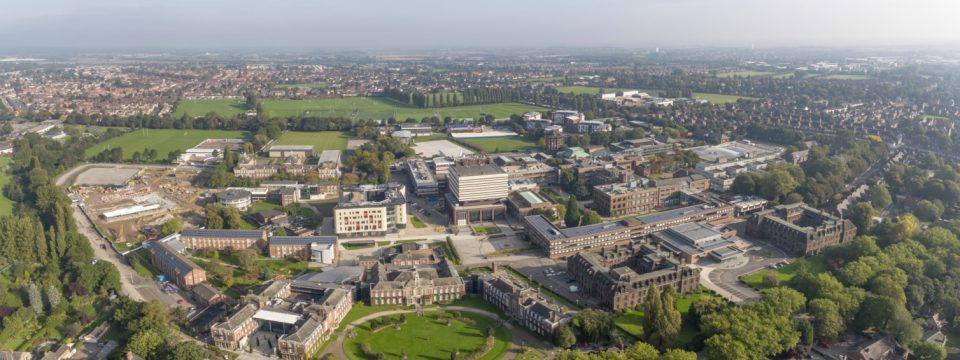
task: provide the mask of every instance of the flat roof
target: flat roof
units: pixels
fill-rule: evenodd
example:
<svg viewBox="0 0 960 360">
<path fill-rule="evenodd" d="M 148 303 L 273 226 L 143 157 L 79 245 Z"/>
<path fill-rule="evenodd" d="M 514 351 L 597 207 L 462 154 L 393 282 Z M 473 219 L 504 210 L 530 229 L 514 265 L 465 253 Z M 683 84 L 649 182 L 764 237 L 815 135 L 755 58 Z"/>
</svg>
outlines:
<svg viewBox="0 0 960 360">
<path fill-rule="evenodd" d="M 341 156 L 341 150 L 323 150 L 318 157 L 318 163 L 330 162 L 339 163 Z"/>
<path fill-rule="evenodd" d="M 278 311 L 274 310 L 266 309 L 259 309 L 253 316 L 254 319 L 271 321 L 273 322 L 289 324 L 293 325 L 297 323 L 300 318 L 299 314 Z"/>
<path fill-rule="evenodd" d="M 460 165 L 454 166 L 451 169 L 461 176 L 480 176 L 487 175 L 506 174 L 500 167 L 492 164 L 484 164 L 486 165 L 470 166 L 464 166 Z"/>
<path fill-rule="evenodd" d="M 526 222 L 536 231 L 544 236 L 549 241 L 559 240 L 567 238 L 576 237 L 611 231 L 629 229 L 620 222 L 611 222 L 561 229 L 560 229 L 541 215 L 532 215 L 525 217 Z"/>
<path fill-rule="evenodd" d="M 695 205 L 666 211 L 658 213 L 643 216 L 639 216 L 635 219 L 644 224 L 656 223 L 684 216 L 705 212 L 717 208 L 714 205 L 701 204 Z"/>
<path fill-rule="evenodd" d="M 523 191 L 519 193 L 522 197 L 532 205 L 540 204 L 541 203 L 546 202 L 541 197 L 530 191 Z"/>
</svg>

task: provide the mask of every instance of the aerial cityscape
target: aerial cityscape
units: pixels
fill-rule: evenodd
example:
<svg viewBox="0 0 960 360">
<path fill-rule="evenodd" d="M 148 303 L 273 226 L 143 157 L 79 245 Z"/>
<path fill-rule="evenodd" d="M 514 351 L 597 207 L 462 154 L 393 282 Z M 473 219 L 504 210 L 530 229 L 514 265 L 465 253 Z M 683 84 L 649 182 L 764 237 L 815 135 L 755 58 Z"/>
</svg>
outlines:
<svg viewBox="0 0 960 360">
<path fill-rule="evenodd" d="M 167 3 L 45 0 L 10 4 L 0 21 L 0 116 L 0 360 L 65 359 L 585 360 L 960 359 L 960 27 L 951 24 L 960 5 L 936 0 L 903 3 L 739 0 L 578 4 L 555 2 L 447 4 L 371 2 L 363 4 L 238 2 L 208 23 L 195 13 L 173 20 L 174 6 L 202 13 L 233 5 L 210 0 Z M 721 5 L 744 11 L 724 23 L 703 15 Z M 474 14 L 452 25 L 448 19 L 457 11 Z M 822 17 L 813 7 L 843 15 Z"/>
</svg>

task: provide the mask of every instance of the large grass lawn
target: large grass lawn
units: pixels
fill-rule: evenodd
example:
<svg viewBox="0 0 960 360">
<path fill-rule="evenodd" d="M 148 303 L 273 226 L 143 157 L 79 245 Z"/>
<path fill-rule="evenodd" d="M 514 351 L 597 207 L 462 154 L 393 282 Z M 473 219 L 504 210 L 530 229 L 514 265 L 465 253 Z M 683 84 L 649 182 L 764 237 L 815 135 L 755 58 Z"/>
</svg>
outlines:
<svg viewBox="0 0 960 360">
<path fill-rule="evenodd" d="M 762 290 L 770 287 L 763 283 L 763 278 L 765 274 L 772 273 L 776 274 L 781 284 L 788 282 L 797 274 L 802 266 L 801 264 L 806 264 L 807 270 L 814 274 L 818 274 L 827 271 L 826 257 L 822 254 L 799 259 L 787 265 L 775 270 L 769 269 L 759 271 L 741 278 L 742 281 L 751 287 Z"/>
<path fill-rule="evenodd" d="M 178 129 L 143 129 L 134 131 L 118 137 L 112 138 L 86 149 L 85 155 L 89 158 L 105 150 L 118 147 L 123 148 L 124 159 L 130 159 L 134 152 L 141 151 L 147 148 L 157 150 L 159 158 L 164 159 L 171 150 L 185 150 L 194 146 L 206 139 L 242 139 L 247 137 L 247 132 L 236 130 L 202 130 L 192 129 L 188 130 Z"/>
<path fill-rule="evenodd" d="M 288 131 L 283 133 L 279 139 L 273 144 L 278 145 L 312 145 L 317 152 L 324 150 L 344 150 L 346 147 L 348 136 L 346 132 L 331 131 L 315 132 L 302 132 Z"/>
<path fill-rule="evenodd" d="M 741 99 L 751 100 L 755 98 L 750 97 L 734 95 L 730 95 L 711 93 L 706 93 L 694 92 L 693 95 L 695 99 L 708 101 L 714 104 L 719 104 L 734 103 Z"/>
<path fill-rule="evenodd" d="M 643 328 L 642 324 L 643 318 L 643 312 L 639 310 L 631 310 L 615 317 L 614 321 L 617 327 L 625 332 L 638 338 L 643 338 Z M 703 291 L 698 291 L 682 297 L 677 300 L 677 308 L 680 313 L 682 318 L 685 318 L 693 303 L 700 298 L 717 296 L 711 293 Z M 698 327 L 688 322 L 683 322 L 681 329 L 677 337 L 677 345 L 683 346 L 690 343 L 697 335 L 699 331 Z"/>
<path fill-rule="evenodd" d="M 185 114 L 196 117 L 205 115 L 211 112 L 216 113 L 223 117 L 232 117 L 238 114 L 244 113 L 246 110 L 244 102 L 239 100 L 182 100 L 177 103 L 173 116 L 178 118 Z"/>
<path fill-rule="evenodd" d="M 512 137 L 482 138 L 466 139 L 462 139 L 462 141 L 478 148 L 487 153 L 502 152 L 522 151 L 536 148 L 536 143 L 519 136 Z"/>
<path fill-rule="evenodd" d="M 436 115 L 440 118 L 449 117 L 456 119 L 463 118 L 478 118 L 483 114 L 491 114 L 498 118 L 506 118 L 514 114 L 521 114 L 528 111 L 544 111 L 544 108 L 516 103 L 508 103 L 437 108 L 419 108 L 405 105 L 387 99 L 370 97 L 347 97 L 336 99 L 298 100 L 266 100 L 262 102 L 264 111 L 267 116 L 334 116 L 353 117 L 359 119 L 386 119 L 391 117 L 402 120 L 409 118 L 419 119 Z"/>
<path fill-rule="evenodd" d="M 821 76 L 820 79 L 831 80 L 866 80 L 872 78 L 868 75 L 854 74 L 831 74 L 829 75 Z"/>
<path fill-rule="evenodd" d="M 427 312 L 423 317 L 412 314 L 406 314 L 407 322 L 398 330 L 391 326 L 372 333 L 368 323 L 355 328 L 356 334 L 355 338 L 346 340 L 343 348 L 350 359 L 359 360 L 366 358 L 361 350 L 361 344 L 366 344 L 375 352 L 382 353 L 386 359 L 400 359 L 404 353 L 411 359 L 448 359 L 453 351 L 459 350 L 461 356 L 477 351 L 483 346 L 486 337 L 485 332 L 487 328 L 496 326 L 492 319 L 465 312 L 461 315 L 474 323 L 470 324 L 454 319 L 448 327 L 446 320 L 436 320 L 440 313 L 450 318 L 451 313 L 439 312 Z M 510 345 L 511 337 L 504 327 L 495 327 L 495 342 L 493 347 L 482 359 L 498 359 L 504 355 Z M 399 315 L 389 316 L 395 320 Z"/>
<path fill-rule="evenodd" d="M 6 184 L 10 182 L 11 178 L 7 171 L 7 168 L 12 158 L 6 157 L 0 157 L 0 189 L 7 185 Z M 8 215 L 12 214 L 14 202 L 6 197 L 7 196 L 0 195 L 0 215 Z"/>
</svg>

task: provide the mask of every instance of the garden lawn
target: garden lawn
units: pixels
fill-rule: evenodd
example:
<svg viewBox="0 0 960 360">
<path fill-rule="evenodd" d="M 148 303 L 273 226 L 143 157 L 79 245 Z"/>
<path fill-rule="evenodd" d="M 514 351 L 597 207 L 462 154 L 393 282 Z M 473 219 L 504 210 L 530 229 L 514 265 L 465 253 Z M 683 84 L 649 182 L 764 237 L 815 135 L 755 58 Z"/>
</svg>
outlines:
<svg viewBox="0 0 960 360">
<path fill-rule="evenodd" d="M 359 119 L 386 119 L 391 117 L 401 120 L 409 118 L 420 119 L 433 116 L 440 118 L 450 117 L 455 119 L 466 118 L 478 118 L 483 114 L 491 114 L 498 118 L 506 118 L 514 114 L 522 114 L 529 111 L 545 111 L 545 108 L 517 103 L 507 103 L 434 108 L 418 108 L 383 98 L 369 97 L 346 97 L 335 99 L 293 100 L 263 100 L 262 105 L 266 116 L 272 117 L 279 116 L 293 117 L 302 116 L 333 117 L 347 117 Z"/>
<path fill-rule="evenodd" d="M 312 132 L 304 132 L 288 131 L 283 133 L 273 145 L 312 145 L 316 152 L 324 150 L 345 150 L 349 135 L 345 132 L 332 131 Z"/>
<path fill-rule="evenodd" d="M 413 226 L 415 228 L 424 228 L 428 226 L 418 217 L 414 215 L 410 215 L 410 222 Z"/>
<path fill-rule="evenodd" d="M 798 273 L 802 265 L 800 264 L 806 264 L 808 271 L 814 274 L 818 274 L 827 271 L 825 255 L 821 254 L 799 259 L 791 263 L 776 270 L 770 269 L 765 269 L 743 277 L 740 279 L 746 284 L 756 289 L 762 290 L 770 287 L 763 283 L 763 277 L 765 274 L 772 273 L 776 274 L 781 284 L 788 282 Z"/>
<path fill-rule="evenodd" d="M 819 77 L 822 79 L 829 80 L 866 80 L 872 78 L 868 75 L 854 74 L 832 74 Z"/>
<path fill-rule="evenodd" d="M 355 328 L 356 332 L 355 338 L 346 340 L 343 348 L 350 359 L 359 360 L 366 358 L 361 351 L 361 344 L 366 344 L 375 352 L 382 353 L 386 359 L 400 359 L 405 352 L 409 359 L 448 359 L 453 351 L 458 350 L 464 356 L 480 349 L 483 345 L 486 337 L 485 329 L 494 325 L 494 320 L 462 311 L 462 317 L 472 320 L 476 324 L 468 324 L 459 320 L 453 320 L 449 327 L 445 320 L 436 320 L 438 312 L 427 312 L 424 316 L 406 315 L 407 322 L 398 330 L 392 326 L 381 329 L 375 333 L 371 331 L 367 323 Z M 482 359 L 498 359 L 504 355 L 510 345 L 511 337 L 504 327 L 500 326 L 495 328 L 494 336 L 495 342 L 493 347 Z M 396 319 L 399 315 L 389 317 Z M 450 312 L 445 315 L 451 316 Z"/>
<path fill-rule="evenodd" d="M 11 158 L 7 157 L 0 157 L 0 188 L 2 188 L 11 181 L 11 175 L 7 172 L 7 168 L 10 162 L 11 162 Z M 5 196 L 0 195 L 0 216 L 4 215 L 8 215 L 12 214 L 13 210 L 14 202 Z"/>
<path fill-rule="evenodd" d="M 481 138 L 463 139 L 461 141 L 476 147 L 485 152 L 489 153 L 522 151 L 536 148 L 536 143 L 519 136 L 512 137 Z"/>
<path fill-rule="evenodd" d="M 237 100 L 226 100 L 218 99 L 216 100 L 182 100 L 177 103 L 173 116 L 179 118 L 185 114 L 189 116 L 196 117 L 204 116 L 211 112 L 216 113 L 222 117 L 231 117 L 246 112 L 245 102 Z"/>
<path fill-rule="evenodd" d="M 156 149 L 158 154 L 158 159 L 166 159 L 168 153 L 173 150 L 185 150 L 193 147 L 207 139 L 245 139 L 248 135 L 246 131 L 232 130 L 164 129 L 142 129 L 133 131 L 124 135 L 109 139 L 89 148 L 84 152 L 87 158 L 92 157 L 105 150 L 118 147 L 123 149 L 124 159 L 131 159 L 134 152 L 141 152 L 145 149 Z"/>
<path fill-rule="evenodd" d="M 615 325 L 625 332 L 637 338 L 643 338 L 643 328 L 642 324 L 643 318 L 643 312 L 639 310 L 630 310 L 614 317 Z M 711 293 L 703 291 L 698 291 L 679 298 L 677 301 L 677 309 L 681 314 L 681 318 L 685 319 L 693 303 L 700 298 L 717 296 Z M 677 338 L 677 345 L 682 347 L 690 343 L 696 337 L 699 332 L 698 327 L 684 320 Z"/>
<path fill-rule="evenodd" d="M 280 205 L 274 202 L 270 201 L 257 201 L 252 203 L 248 210 L 249 213 L 256 213 L 261 211 L 270 210 L 278 210 L 282 207 Z"/>
</svg>

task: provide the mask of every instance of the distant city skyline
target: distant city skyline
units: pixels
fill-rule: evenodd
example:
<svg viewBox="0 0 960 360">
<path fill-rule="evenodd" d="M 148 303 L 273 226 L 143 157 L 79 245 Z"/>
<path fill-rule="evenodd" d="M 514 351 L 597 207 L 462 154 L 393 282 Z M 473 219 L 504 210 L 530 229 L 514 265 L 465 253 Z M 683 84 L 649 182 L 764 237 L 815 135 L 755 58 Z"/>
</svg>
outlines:
<svg viewBox="0 0 960 360">
<path fill-rule="evenodd" d="M 626 47 L 688 47 L 717 46 L 730 47 L 953 45 L 960 45 L 960 27 L 954 25 L 952 17 L 960 11 L 960 2 L 945 0 L 896 1 L 892 0 L 782 0 L 566 1 L 404 1 L 331 2 L 298 0 L 276 2 L 242 0 L 166 1 L 130 0 L 51 0 L 7 1 L 0 15 L 0 50 L 9 49 L 266 49 L 300 51 L 324 49 L 421 49 L 455 47 L 513 48 L 605 46 Z"/>
</svg>

